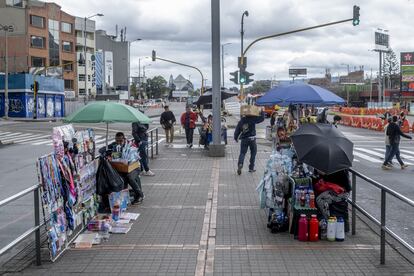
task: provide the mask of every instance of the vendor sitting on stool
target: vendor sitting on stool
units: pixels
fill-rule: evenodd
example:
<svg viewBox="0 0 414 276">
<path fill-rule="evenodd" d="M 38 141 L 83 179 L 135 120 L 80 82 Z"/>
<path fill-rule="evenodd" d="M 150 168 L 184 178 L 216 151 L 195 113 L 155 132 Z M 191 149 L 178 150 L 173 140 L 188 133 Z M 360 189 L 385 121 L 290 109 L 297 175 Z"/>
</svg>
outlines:
<svg viewBox="0 0 414 276">
<path fill-rule="evenodd" d="M 118 172 L 124 180 L 124 189 L 126 189 L 129 184 L 134 192 L 134 199 L 131 204 L 141 203 L 144 198 L 144 195 L 142 191 L 140 178 L 139 174 L 140 170 L 138 168 L 129 173 L 124 173 Z M 108 150 L 104 147 L 99 150 L 100 154 L 104 154 L 106 151 L 106 155 L 109 158 L 115 157 L 120 158 L 122 154 L 122 150 L 126 143 L 126 138 L 122 132 L 118 132 L 115 136 L 115 142 L 108 145 Z"/>
</svg>

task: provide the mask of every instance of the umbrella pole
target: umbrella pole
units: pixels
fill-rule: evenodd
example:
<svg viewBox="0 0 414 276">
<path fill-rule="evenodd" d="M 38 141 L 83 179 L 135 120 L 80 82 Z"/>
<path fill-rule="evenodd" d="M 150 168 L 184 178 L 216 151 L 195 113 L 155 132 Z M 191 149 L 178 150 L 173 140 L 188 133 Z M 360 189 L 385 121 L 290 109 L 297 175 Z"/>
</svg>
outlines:
<svg viewBox="0 0 414 276">
<path fill-rule="evenodd" d="M 108 150 L 108 136 L 109 128 L 109 124 L 107 121 L 106 126 L 107 126 L 106 129 L 106 150 Z"/>
</svg>

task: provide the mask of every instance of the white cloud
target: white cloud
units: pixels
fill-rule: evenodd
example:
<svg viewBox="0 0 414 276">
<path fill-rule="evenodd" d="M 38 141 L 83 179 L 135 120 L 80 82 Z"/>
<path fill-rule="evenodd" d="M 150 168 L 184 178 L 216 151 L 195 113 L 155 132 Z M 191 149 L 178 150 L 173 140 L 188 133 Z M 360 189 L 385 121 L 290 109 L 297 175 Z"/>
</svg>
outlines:
<svg viewBox="0 0 414 276">
<path fill-rule="evenodd" d="M 237 64 L 237 57 L 240 53 L 240 19 L 244 10 L 249 10 L 249 17 L 245 17 L 245 46 L 257 37 L 339 20 L 352 17 L 352 7 L 355 3 L 361 7 L 361 26 L 353 27 L 351 22 L 273 39 L 261 42 L 251 48 L 248 53 L 248 70 L 255 73 L 254 79 L 277 77 L 287 79 L 289 66 L 307 66 L 311 75 L 321 76 L 325 68 L 330 68 L 333 74 L 344 73 L 348 63 L 351 68 L 363 65 L 367 71 L 371 69 L 378 71 L 378 57 L 376 53 L 367 51 L 374 47 L 374 32 L 376 28 L 388 29 L 391 37 L 390 42 L 395 52 L 414 50 L 414 42 L 412 16 L 414 12 L 414 0 L 358 0 L 351 2 L 344 0 L 286 0 L 282 1 L 268 0 L 239 0 L 235 1 L 221 0 L 221 34 L 222 42 L 232 42 L 226 47 L 225 66 L 225 83 L 231 85 L 228 72 L 236 70 Z M 211 76 L 210 11 L 210 0 L 118 0 L 112 1 L 88 0 L 55 0 L 64 10 L 76 16 L 87 16 L 101 11 L 106 16 L 96 19 L 98 28 L 106 29 L 110 33 L 114 33 L 116 23 L 120 27 L 127 26 L 127 39 L 142 38 L 141 42 L 134 43 L 131 47 L 131 73 L 138 72 L 138 58 L 150 55 L 153 48 L 160 56 L 200 67 L 207 77 Z M 163 75 L 167 80 L 170 74 L 177 75 L 181 73 L 185 76 L 191 75 L 191 79 L 197 87 L 201 84 L 197 71 L 158 61 L 148 67 L 147 75 Z M 152 63 L 147 58 L 143 63 Z"/>
</svg>

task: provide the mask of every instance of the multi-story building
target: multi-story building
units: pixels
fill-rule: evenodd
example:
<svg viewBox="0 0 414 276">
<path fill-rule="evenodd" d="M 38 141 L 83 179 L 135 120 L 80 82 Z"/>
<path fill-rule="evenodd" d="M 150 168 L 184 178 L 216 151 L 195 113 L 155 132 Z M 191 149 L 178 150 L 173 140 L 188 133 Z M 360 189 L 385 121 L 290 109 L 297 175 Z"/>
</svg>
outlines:
<svg viewBox="0 0 414 276">
<path fill-rule="evenodd" d="M 106 31 L 101 30 L 97 30 L 95 34 L 96 36 L 96 50 L 103 53 L 103 71 L 104 73 L 102 77 L 102 94 L 109 94 L 114 89 L 119 92 L 129 91 L 129 63 L 129 41 L 118 41 L 116 36 L 107 35 Z M 97 92 L 100 92 L 99 87 Z"/>
<path fill-rule="evenodd" d="M 77 84 L 78 89 L 77 91 L 78 95 L 82 96 L 86 94 L 85 85 L 86 84 L 88 95 L 92 96 L 92 97 L 96 95 L 96 88 L 95 55 L 95 21 L 88 19 L 76 17 L 75 23 L 76 41 L 76 54 L 78 60 L 86 60 L 86 63 L 78 63 L 77 69 L 78 85 Z M 86 42 L 86 59 L 85 56 L 85 40 Z M 85 39 L 84 32 L 86 35 L 86 41 Z M 85 74 L 85 64 L 86 66 L 86 72 Z"/>
<path fill-rule="evenodd" d="M 54 68 L 56 73 L 63 76 L 65 91 L 72 92 L 77 90 L 77 78 L 75 62 L 76 58 L 75 45 L 76 41 L 74 28 L 75 24 L 75 18 L 61 10 L 60 6 L 54 3 L 47 3 L 39 1 L 27 0 L 0 0 L 0 25 L 14 25 L 14 31 L 8 34 L 8 68 L 10 73 L 17 72 L 34 72 L 45 66 L 58 66 L 66 64 L 66 66 Z M 5 55 L 4 45 L 4 32 L 2 32 L 0 38 L 1 57 Z M 5 72 L 5 63 L 0 61 L 0 71 Z"/>
</svg>

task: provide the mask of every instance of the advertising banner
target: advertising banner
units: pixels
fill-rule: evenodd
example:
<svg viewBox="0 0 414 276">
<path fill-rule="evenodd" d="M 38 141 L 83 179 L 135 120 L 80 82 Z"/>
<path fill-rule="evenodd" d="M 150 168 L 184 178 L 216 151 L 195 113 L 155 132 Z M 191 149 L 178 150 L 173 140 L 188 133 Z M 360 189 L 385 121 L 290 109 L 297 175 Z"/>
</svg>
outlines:
<svg viewBox="0 0 414 276">
<path fill-rule="evenodd" d="M 414 92 L 414 52 L 401 52 L 401 65 L 401 88 L 402 92 Z"/>
</svg>

